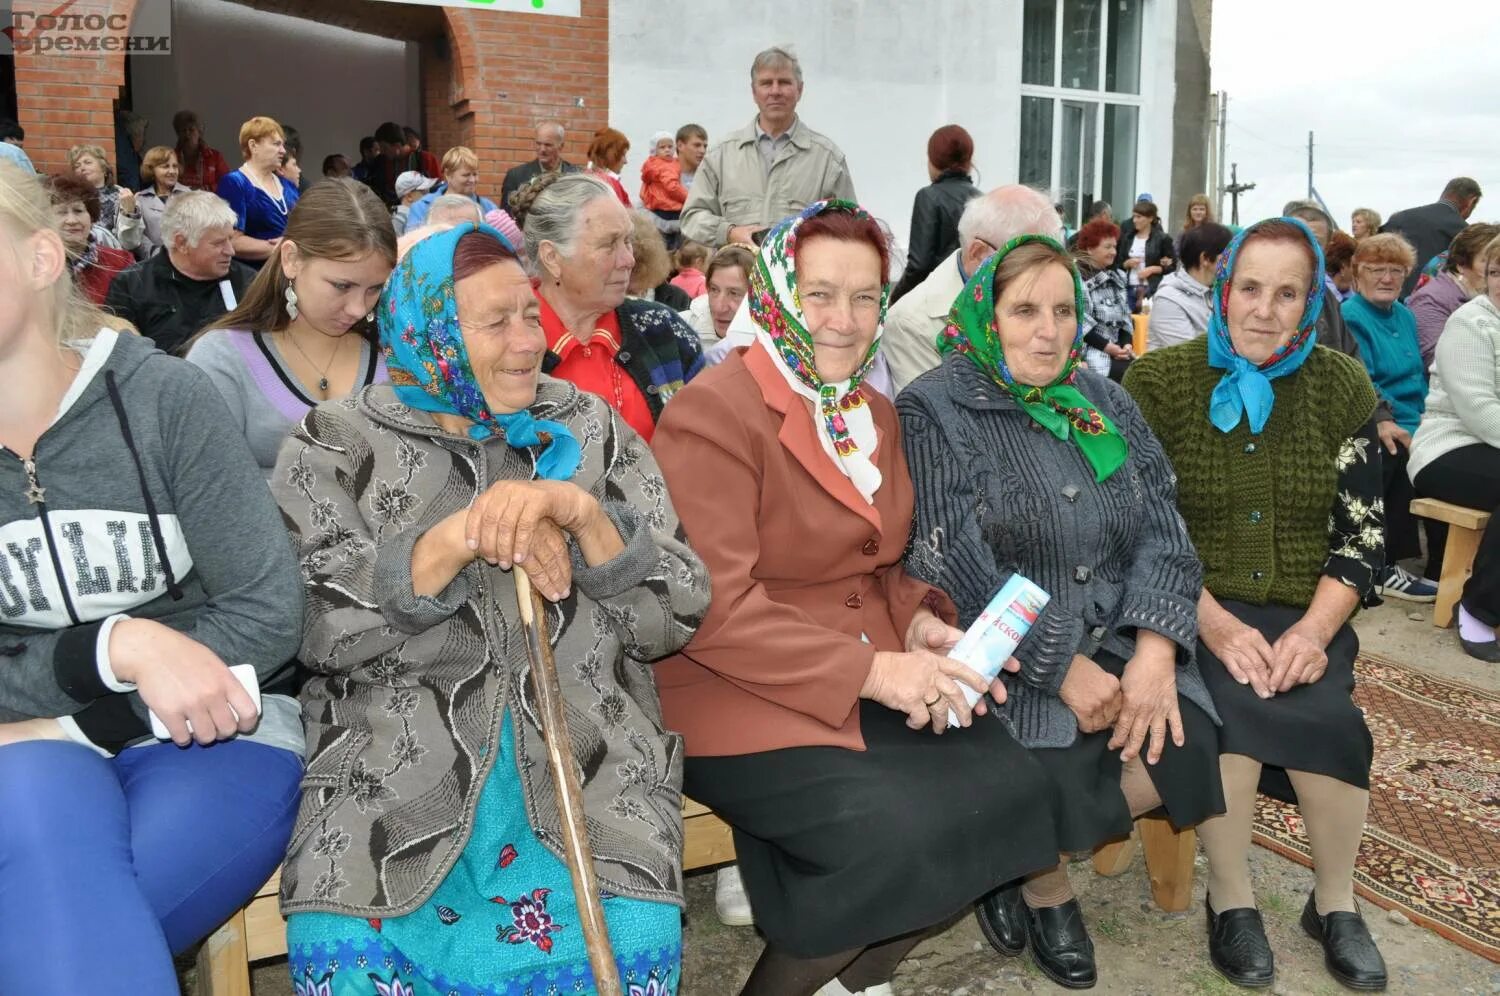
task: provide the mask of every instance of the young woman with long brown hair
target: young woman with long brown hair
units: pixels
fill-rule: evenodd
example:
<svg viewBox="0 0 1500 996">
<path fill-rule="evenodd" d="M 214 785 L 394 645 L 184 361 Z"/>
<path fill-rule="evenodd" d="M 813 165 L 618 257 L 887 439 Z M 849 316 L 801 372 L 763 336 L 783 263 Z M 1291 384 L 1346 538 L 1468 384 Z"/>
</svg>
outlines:
<svg viewBox="0 0 1500 996">
<path fill-rule="evenodd" d="M 237 428 L 247 436 L 258 463 L 269 476 L 281 444 L 294 425 L 320 401 L 345 397 L 387 377 L 377 344 L 373 310 L 396 261 L 396 238 L 388 211 L 369 187 L 350 179 L 328 179 L 314 186 L 292 211 L 281 243 L 238 307 L 201 333 L 190 346 L 185 357 L 207 372 L 228 404 Z"/>
</svg>

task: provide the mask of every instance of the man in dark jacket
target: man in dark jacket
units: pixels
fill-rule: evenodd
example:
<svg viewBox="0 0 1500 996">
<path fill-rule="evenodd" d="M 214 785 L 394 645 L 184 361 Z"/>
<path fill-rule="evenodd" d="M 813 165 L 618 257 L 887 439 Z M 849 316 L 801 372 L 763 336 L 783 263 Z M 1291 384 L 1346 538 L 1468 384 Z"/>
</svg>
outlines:
<svg viewBox="0 0 1500 996">
<path fill-rule="evenodd" d="M 509 212 L 511 195 L 541 174 L 560 171 L 564 173 L 576 172 L 578 167 L 564 160 L 561 155 L 566 134 L 563 125 L 556 121 L 544 121 L 537 126 L 535 140 L 537 159 L 508 169 L 503 181 L 501 193 L 501 207 Z"/>
<path fill-rule="evenodd" d="M 214 194 L 196 191 L 173 195 L 161 220 L 164 250 L 116 275 L 105 302 L 109 311 L 133 323 L 142 335 L 152 339 L 161 350 L 173 354 L 198 331 L 235 307 L 255 278 L 255 271 L 234 260 L 232 240 L 236 218 L 233 209 Z"/>
<path fill-rule="evenodd" d="M 1424 266 L 1434 257 L 1448 249 L 1454 237 L 1467 225 L 1467 221 L 1482 196 L 1481 188 L 1474 179 L 1459 176 L 1449 181 L 1438 201 L 1428 205 L 1406 209 L 1393 214 L 1381 228 L 1381 233 L 1397 233 L 1412 244 L 1416 251 L 1416 265 L 1408 276 L 1401 293 L 1402 301 L 1412 292 Z"/>
</svg>

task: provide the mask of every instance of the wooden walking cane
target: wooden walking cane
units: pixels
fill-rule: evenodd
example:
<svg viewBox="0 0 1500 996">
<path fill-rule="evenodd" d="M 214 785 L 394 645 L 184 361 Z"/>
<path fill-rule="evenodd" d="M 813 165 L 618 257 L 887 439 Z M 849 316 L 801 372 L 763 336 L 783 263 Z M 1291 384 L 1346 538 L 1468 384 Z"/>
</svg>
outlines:
<svg viewBox="0 0 1500 996">
<path fill-rule="evenodd" d="M 599 996 L 622 996 L 621 984 L 605 921 L 587 833 L 581 787 L 575 768 L 560 686 L 547 628 L 544 600 L 532 585 L 526 572 L 518 566 L 513 571 L 518 605 L 526 643 L 562 829 L 564 852 L 571 877 L 588 957 Z"/>
</svg>

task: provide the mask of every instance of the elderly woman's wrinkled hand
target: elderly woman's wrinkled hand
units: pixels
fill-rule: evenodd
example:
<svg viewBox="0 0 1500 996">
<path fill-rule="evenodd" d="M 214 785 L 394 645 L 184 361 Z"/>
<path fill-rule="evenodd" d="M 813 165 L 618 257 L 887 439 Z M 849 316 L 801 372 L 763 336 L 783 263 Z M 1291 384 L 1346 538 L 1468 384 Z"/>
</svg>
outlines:
<svg viewBox="0 0 1500 996">
<path fill-rule="evenodd" d="M 961 726 L 970 726 L 974 712 L 959 686 L 959 681 L 981 695 L 994 691 L 984 678 L 960 661 L 926 650 L 901 653 L 877 651 L 860 696 L 907 715 L 907 725 L 917 731 L 930 724 L 936 734 L 942 734 L 947 728 L 950 708 L 957 717 Z"/>
<path fill-rule="evenodd" d="M 1108 747 L 1112 750 L 1121 749 L 1121 762 L 1129 762 L 1139 755 L 1149 735 L 1149 746 L 1146 759 L 1150 765 L 1159 762 L 1169 731 L 1173 743 L 1180 748 L 1185 742 L 1175 680 L 1176 664 L 1175 657 L 1149 657 L 1138 655 L 1128 662 L 1120 682 L 1121 706 Z"/>
<path fill-rule="evenodd" d="M 905 640 L 905 649 L 909 652 L 924 650 L 946 653 L 952 649 L 963 635 L 963 631 L 947 624 L 924 605 L 915 612 L 908 627 Z"/>
<path fill-rule="evenodd" d="M 1294 625 L 1285 631 L 1271 648 L 1274 660 L 1269 679 L 1272 688 L 1279 692 L 1286 692 L 1299 684 L 1311 684 L 1320 679 L 1327 670 L 1328 661 L 1324 643 Z"/>
<path fill-rule="evenodd" d="M 1081 655 L 1075 655 L 1059 692 L 1059 697 L 1074 713 L 1081 731 L 1087 733 L 1099 732 L 1110 727 L 1115 721 L 1121 710 L 1120 681 L 1098 666 L 1093 660 Z"/>
<path fill-rule="evenodd" d="M 1268 698 L 1275 694 L 1275 687 L 1270 680 L 1275 662 L 1275 654 L 1261 632 L 1230 617 L 1223 624 L 1214 627 L 1205 626 L 1200 629 L 1200 635 L 1207 647 L 1223 664 L 1230 674 L 1239 684 L 1249 684 L 1259 697 Z"/>
<path fill-rule="evenodd" d="M 499 481 L 480 494 L 469 508 L 465 519 L 464 540 L 474 555 L 506 570 L 516 566 L 524 568 L 539 591 L 554 602 L 566 597 L 571 587 L 571 557 L 565 534 L 576 534 L 590 527 L 603 512 L 594 497 L 569 482 L 539 481 Z"/>
</svg>

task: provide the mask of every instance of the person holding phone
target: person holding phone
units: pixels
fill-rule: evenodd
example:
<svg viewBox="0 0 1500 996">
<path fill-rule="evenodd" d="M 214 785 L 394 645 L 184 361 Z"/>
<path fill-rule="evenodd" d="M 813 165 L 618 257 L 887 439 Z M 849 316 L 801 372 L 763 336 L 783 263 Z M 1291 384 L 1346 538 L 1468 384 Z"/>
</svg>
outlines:
<svg viewBox="0 0 1500 996">
<path fill-rule="evenodd" d="M 756 56 L 751 69 L 752 94 L 759 112 L 753 121 L 710 150 L 697 169 L 681 217 L 682 236 L 715 248 L 732 243 L 762 243 L 772 225 L 823 199 L 855 200 L 855 193 L 843 152 L 829 138 L 807 127 L 795 113 L 803 92 L 802 70 L 796 56 L 781 48 L 770 48 Z"/>
<path fill-rule="evenodd" d="M 52 220 L 47 195 L 38 181 L 0 163 L 0 377 L 10 387 L 0 417 L 0 643 L 0 923 L 0 993 L 177 992 L 173 955 L 190 948 L 250 898 L 283 859 L 297 805 L 303 738 L 295 701 L 267 694 L 261 711 L 229 666 L 250 666 L 265 685 L 296 652 L 303 600 L 300 579 L 278 510 L 219 394 L 202 371 L 158 352 L 151 340 L 110 330 L 108 317 L 81 298 L 69 278 L 69 252 Z M 158 717 L 171 743 L 152 736 L 149 715 Z"/>
</svg>

